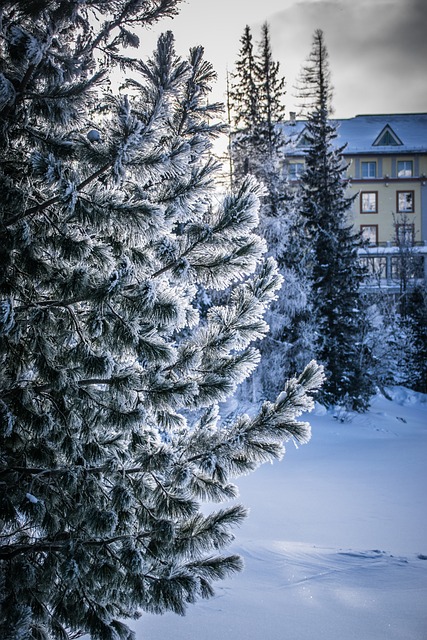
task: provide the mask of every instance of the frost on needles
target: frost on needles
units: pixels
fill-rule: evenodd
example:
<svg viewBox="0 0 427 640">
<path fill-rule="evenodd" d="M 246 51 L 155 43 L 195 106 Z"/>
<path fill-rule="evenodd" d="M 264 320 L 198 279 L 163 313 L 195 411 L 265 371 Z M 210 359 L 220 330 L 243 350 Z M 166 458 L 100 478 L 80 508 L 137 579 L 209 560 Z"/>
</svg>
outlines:
<svg viewBox="0 0 427 640">
<path fill-rule="evenodd" d="M 184 613 L 188 604 L 212 595 L 214 582 L 241 568 L 241 558 L 226 553 L 234 527 L 246 516 L 243 506 L 226 506 L 204 516 L 202 501 L 225 502 L 237 496 L 233 479 L 283 454 L 285 440 L 308 441 L 309 425 L 296 419 L 312 406 L 312 397 L 322 382 L 322 370 L 312 362 L 298 378 L 286 382 L 278 400 L 264 404 L 257 416 L 238 416 L 233 424 L 221 424 L 218 407 L 255 368 L 260 357 L 252 344 L 269 330 L 263 317 L 281 282 L 273 259 L 265 259 L 265 244 L 256 233 L 259 187 L 250 179 L 218 203 L 213 194 L 216 165 L 210 153 L 211 140 L 222 131 L 219 105 L 207 101 L 214 74 L 200 47 L 192 49 L 187 60 L 176 57 L 172 33 L 163 34 L 152 57 L 146 62 L 123 55 L 124 47 L 138 45 L 137 30 L 177 11 L 176 0 L 80 2 L 36 0 L 1 4 L 0 117 L 1 188 L 0 223 L 0 466 L 1 502 L 0 563 L 2 592 L 1 637 L 5 640 L 68 640 L 87 633 L 92 638 L 119 640 L 134 637 L 123 621 L 147 611 Z M 227 290 L 226 301 L 200 313 L 197 293 Z M 124 81 L 115 93 L 107 79 L 119 69 Z"/>
</svg>

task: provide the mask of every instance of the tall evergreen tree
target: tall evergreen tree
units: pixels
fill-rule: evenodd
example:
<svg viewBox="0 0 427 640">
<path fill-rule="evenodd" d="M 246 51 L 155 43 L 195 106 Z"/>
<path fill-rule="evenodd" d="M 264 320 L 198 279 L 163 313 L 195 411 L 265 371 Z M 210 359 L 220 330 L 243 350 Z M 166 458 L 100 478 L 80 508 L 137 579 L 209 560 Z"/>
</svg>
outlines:
<svg viewBox="0 0 427 640">
<path fill-rule="evenodd" d="M 242 129 L 253 133 L 259 120 L 259 93 L 256 78 L 256 62 L 253 47 L 253 40 L 250 28 L 247 24 L 240 41 L 241 45 L 235 71 L 233 75 L 233 82 L 230 91 L 230 99 L 233 115 L 233 129 Z"/>
<path fill-rule="evenodd" d="M 266 22 L 262 28 L 261 38 L 254 56 L 249 27 L 245 29 L 231 92 L 231 102 L 235 115 L 231 149 L 234 182 L 238 184 L 249 171 L 264 185 L 264 194 L 261 202 L 259 232 L 266 241 L 269 255 L 277 261 L 284 283 L 266 316 L 270 329 L 268 336 L 261 344 L 262 360 L 252 380 L 254 398 L 261 396 L 273 397 L 289 374 L 298 370 L 302 361 L 309 362 L 312 351 L 312 325 L 307 307 L 309 283 L 301 267 L 301 255 L 291 259 L 294 253 L 289 249 L 294 242 L 293 234 L 299 229 L 298 215 L 293 205 L 293 198 L 284 169 L 284 142 L 283 131 L 280 125 L 285 116 L 283 100 L 285 93 L 285 80 L 280 75 L 279 63 L 274 60 L 271 47 L 269 26 Z M 239 114 L 251 114 L 244 120 L 240 119 Z M 241 127 L 242 120 L 247 126 Z"/>
<path fill-rule="evenodd" d="M 133 28 L 176 13 L 177 0 L 92 0 L 33 0 L 2 3 L 0 74 L 0 237 L 0 579 L 2 586 L 0 636 L 5 640 L 67 640 L 86 634 L 95 639 L 122 640 L 134 637 L 122 620 L 139 615 L 141 611 L 184 613 L 187 604 L 213 593 L 212 582 L 240 568 L 240 558 L 221 553 L 231 539 L 231 528 L 245 516 L 242 506 L 230 506 L 204 515 L 199 504 L 207 500 L 224 501 L 237 495 L 231 479 L 283 454 L 283 440 L 307 441 L 310 427 L 295 417 L 311 406 L 311 394 L 321 382 L 321 369 L 312 363 L 299 378 L 289 381 L 275 403 L 265 403 L 257 417 L 242 416 L 226 428 L 219 426 L 218 405 L 253 368 L 259 357 L 251 344 L 267 332 L 263 314 L 281 282 L 272 260 L 263 260 L 264 243 L 253 233 L 257 223 L 257 189 L 249 179 L 215 208 L 209 197 L 216 165 L 209 157 L 210 140 L 220 129 L 208 117 L 218 109 L 205 103 L 213 73 L 200 48 L 192 49 L 188 61 L 176 58 L 172 34 L 162 35 L 152 58 L 145 63 L 120 55 L 121 47 L 139 44 Z M 197 286 L 231 289 L 229 303 L 211 308 L 202 322 L 194 302 Z M 105 90 L 109 72 L 115 64 L 132 74 L 125 91 L 114 95 Z"/>
<path fill-rule="evenodd" d="M 308 145 L 305 161 L 306 165 L 299 184 L 298 206 L 303 217 L 307 241 L 312 258 L 310 273 L 313 284 L 312 293 L 312 306 L 316 315 L 319 334 L 317 353 L 327 372 L 327 381 L 322 391 L 322 398 L 327 404 L 344 403 L 357 410 L 366 409 L 373 391 L 367 371 L 369 355 L 360 338 L 360 328 L 364 311 L 360 288 L 363 278 L 363 270 L 358 259 L 358 249 L 361 245 L 360 236 L 353 231 L 347 216 L 353 199 L 346 197 L 345 165 L 342 153 L 344 148 L 335 148 L 336 126 L 330 119 L 331 88 L 328 55 L 322 30 L 317 30 L 314 35 L 311 53 L 302 72 L 302 96 L 306 105 L 311 103 L 304 132 Z"/>
<path fill-rule="evenodd" d="M 279 124 L 284 118 L 284 107 L 283 103 L 285 80 L 279 74 L 279 63 L 273 60 L 269 28 L 266 22 L 262 29 L 262 35 L 255 54 L 250 28 L 246 25 L 241 41 L 241 45 L 229 94 L 232 114 L 233 140 L 231 155 L 235 166 L 234 173 L 238 180 L 248 173 L 252 173 L 262 180 L 266 187 L 268 198 L 275 200 L 276 183 L 280 172 L 277 163 L 278 158 L 277 150 L 284 145 Z"/>
<path fill-rule="evenodd" d="M 257 175 L 262 181 L 266 188 L 261 216 L 283 216 L 284 211 L 289 205 L 289 192 L 283 170 L 283 151 L 284 143 L 283 128 L 279 125 L 283 122 L 285 115 L 285 108 L 283 102 L 285 91 L 285 79 L 279 75 L 280 65 L 273 57 L 271 47 L 269 25 L 264 23 L 256 57 L 255 76 L 258 89 L 258 122 L 255 132 L 253 143 L 253 153 L 258 159 Z"/>
<path fill-rule="evenodd" d="M 302 67 L 300 75 L 297 81 L 297 96 L 300 102 L 301 110 L 301 115 L 308 117 L 309 114 L 321 108 L 325 110 L 329 117 L 332 113 L 333 109 L 332 105 L 333 89 L 329 64 L 329 56 L 324 38 L 323 30 L 317 29 L 314 33 L 312 40 L 312 48 L 305 62 Z"/>
<path fill-rule="evenodd" d="M 261 36 L 256 57 L 255 78 L 258 90 L 258 124 L 256 144 L 260 145 L 266 157 L 275 155 L 279 147 L 283 146 L 282 130 L 279 125 L 285 118 L 285 107 L 283 101 L 285 93 L 285 78 L 279 75 L 281 65 L 273 59 L 270 37 L 270 31 L 268 23 L 263 23 Z"/>
<path fill-rule="evenodd" d="M 253 40 L 250 27 L 246 26 L 240 41 L 241 45 L 235 71 L 232 75 L 232 81 L 229 88 L 228 101 L 230 108 L 230 124 L 232 128 L 232 134 L 230 140 L 230 152 L 232 163 L 233 179 L 240 180 L 249 173 L 254 174 L 258 165 L 257 158 L 254 154 L 254 143 L 256 138 L 259 119 L 259 93 L 256 81 L 256 64 L 253 46 Z"/>
</svg>

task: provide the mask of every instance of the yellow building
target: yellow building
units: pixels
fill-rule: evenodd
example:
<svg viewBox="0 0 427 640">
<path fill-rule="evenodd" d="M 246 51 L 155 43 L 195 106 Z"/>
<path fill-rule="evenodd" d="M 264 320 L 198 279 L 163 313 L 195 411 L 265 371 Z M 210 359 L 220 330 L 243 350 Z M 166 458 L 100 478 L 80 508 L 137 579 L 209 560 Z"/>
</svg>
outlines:
<svg viewBox="0 0 427 640">
<path fill-rule="evenodd" d="M 351 214 L 354 226 L 361 231 L 370 244 L 361 254 L 361 258 L 369 267 L 372 274 L 390 283 L 399 279 L 403 252 L 410 249 L 412 264 L 410 278 L 427 278 L 427 113 L 414 114 L 358 115 L 353 118 L 336 120 L 338 135 L 334 142 L 338 148 L 346 145 L 342 153 L 347 166 L 348 194 L 355 196 L 352 207 Z M 305 121 L 295 119 L 291 113 L 291 120 L 285 124 L 285 133 L 289 142 L 287 146 L 285 164 L 290 180 L 297 180 L 304 165 L 304 152 L 308 145 L 304 135 Z"/>
</svg>

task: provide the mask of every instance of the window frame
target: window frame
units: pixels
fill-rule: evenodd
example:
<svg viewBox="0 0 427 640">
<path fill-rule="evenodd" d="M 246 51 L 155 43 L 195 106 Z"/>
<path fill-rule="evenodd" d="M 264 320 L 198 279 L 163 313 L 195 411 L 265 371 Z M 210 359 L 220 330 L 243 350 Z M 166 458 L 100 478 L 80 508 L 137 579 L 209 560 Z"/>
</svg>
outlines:
<svg viewBox="0 0 427 640">
<path fill-rule="evenodd" d="M 378 191 L 361 191 L 360 194 L 360 213 L 363 214 L 378 214 Z M 363 196 L 366 195 L 371 195 L 375 197 L 375 210 L 364 210 L 363 201 Z"/>
<path fill-rule="evenodd" d="M 400 179 L 410 178 L 414 177 L 414 164 L 413 160 L 397 160 L 397 168 L 396 166 L 397 173 L 397 177 Z M 403 175 L 399 175 L 400 171 L 399 170 L 399 164 L 404 165 L 410 165 L 410 173 L 408 176 L 405 172 Z M 407 171 L 406 167 L 405 169 L 401 170 L 406 172 Z"/>
<path fill-rule="evenodd" d="M 402 223 L 396 223 L 395 227 L 396 233 L 396 242 L 398 246 L 403 246 L 407 247 L 409 246 L 413 246 L 415 241 L 415 223 L 410 223 L 404 222 Z M 405 236 L 401 237 L 401 232 L 402 230 Z M 406 237 L 407 233 L 410 237 Z"/>
<path fill-rule="evenodd" d="M 363 267 L 365 268 L 368 280 L 371 281 L 381 279 L 385 279 L 387 274 L 387 256 L 364 256 L 359 259 Z"/>
<path fill-rule="evenodd" d="M 362 180 L 363 179 L 370 180 L 378 178 L 377 177 L 377 161 L 374 161 L 371 160 L 367 161 L 361 161 L 361 168 L 360 166 Z M 368 175 L 364 175 L 364 166 L 369 166 Z M 374 175 L 370 175 L 370 167 L 374 166 Z"/>
<path fill-rule="evenodd" d="M 295 180 L 299 180 L 301 175 L 304 171 L 305 167 L 305 163 L 302 161 L 290 161 L 288 165 L 288 170 L 287 168 L 289 179 L 293 181 Z M 295 173 L 291 173 L 290 167 L 295 167 Z"/>
<path fill-rule="evenodd" d="M 363 240 L 368 241 L 369 246 L 378 246 L 378 239 L 379 225 L 377 224 L 361 224 L 360 227 L 360 231 L 362 235 Z M 371 242 L 370 238 L 365 238 L 363 231 L 368 228 L 374 230 L 375 236 L 375 242 Z"/>
<path fill-rule="evenodd" d="M 411 214 L 415 213 L 415 191 L 413 190 L 397 190 L 396 193 L 396 209 L 397 213 L 406 214 Z M 400 194 L 411 194 L 411 196 L 412 208 L 410 209 L 401 209 L 399 203 L 399 198 Z"/>
<path fill-rule="evenodd" d="M 423 262 L 422 257 L 418 254 L 413 254 L 408 261 L 407 257 L 400 255 L 395 255 L 391 256 L 390 265 L 390 275 L 392 280 L 399 280 L 403 277 L 412 280 L 422 280 L 424 276 Z"/>
</svg>

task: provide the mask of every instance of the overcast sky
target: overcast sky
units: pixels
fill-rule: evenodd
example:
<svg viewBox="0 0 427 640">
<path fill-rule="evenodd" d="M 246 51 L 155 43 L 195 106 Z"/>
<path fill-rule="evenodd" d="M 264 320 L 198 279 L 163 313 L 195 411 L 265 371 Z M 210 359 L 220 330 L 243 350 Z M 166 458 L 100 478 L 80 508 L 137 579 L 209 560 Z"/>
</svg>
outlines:
<svg viewBox="0 0 427 640">
<path fill-rule="evenodd" d="M 180 14 L 172 20 L 161 20 L 155 32 L 171 29 L 175 33 L 177 50 L 181 54 L 185 54 L 190 46 L 204 45 L 206 58 L 212 62 L 218 74 L 218 81 L 214 89 L 213 99 L 225 101 L 225 69 L 233 70 L 240 46 L 240 38 L 246 24 L 250 26 L 256 43 L 258 39 L 262 23 L 266 21 L 270 24 L 273 55 L 280 63 L 280 68 L 287 81 L 287 93 L 285 101 L 288 111 L 295 110 L 294 91 L 293 87 L 302 64 L 310 52 L 313 32 L 317 28 L 323 29 L 330 58 L 334 96 L 335 118 L 348 117 L 364 113 L 399 113 L 427 111 L 427 81 L 426 74 L 427 52 L 427 0 L 187 0 L 181 4 Z M 153 33 L 143 43 L 152 48 Z"/>
</svg>

